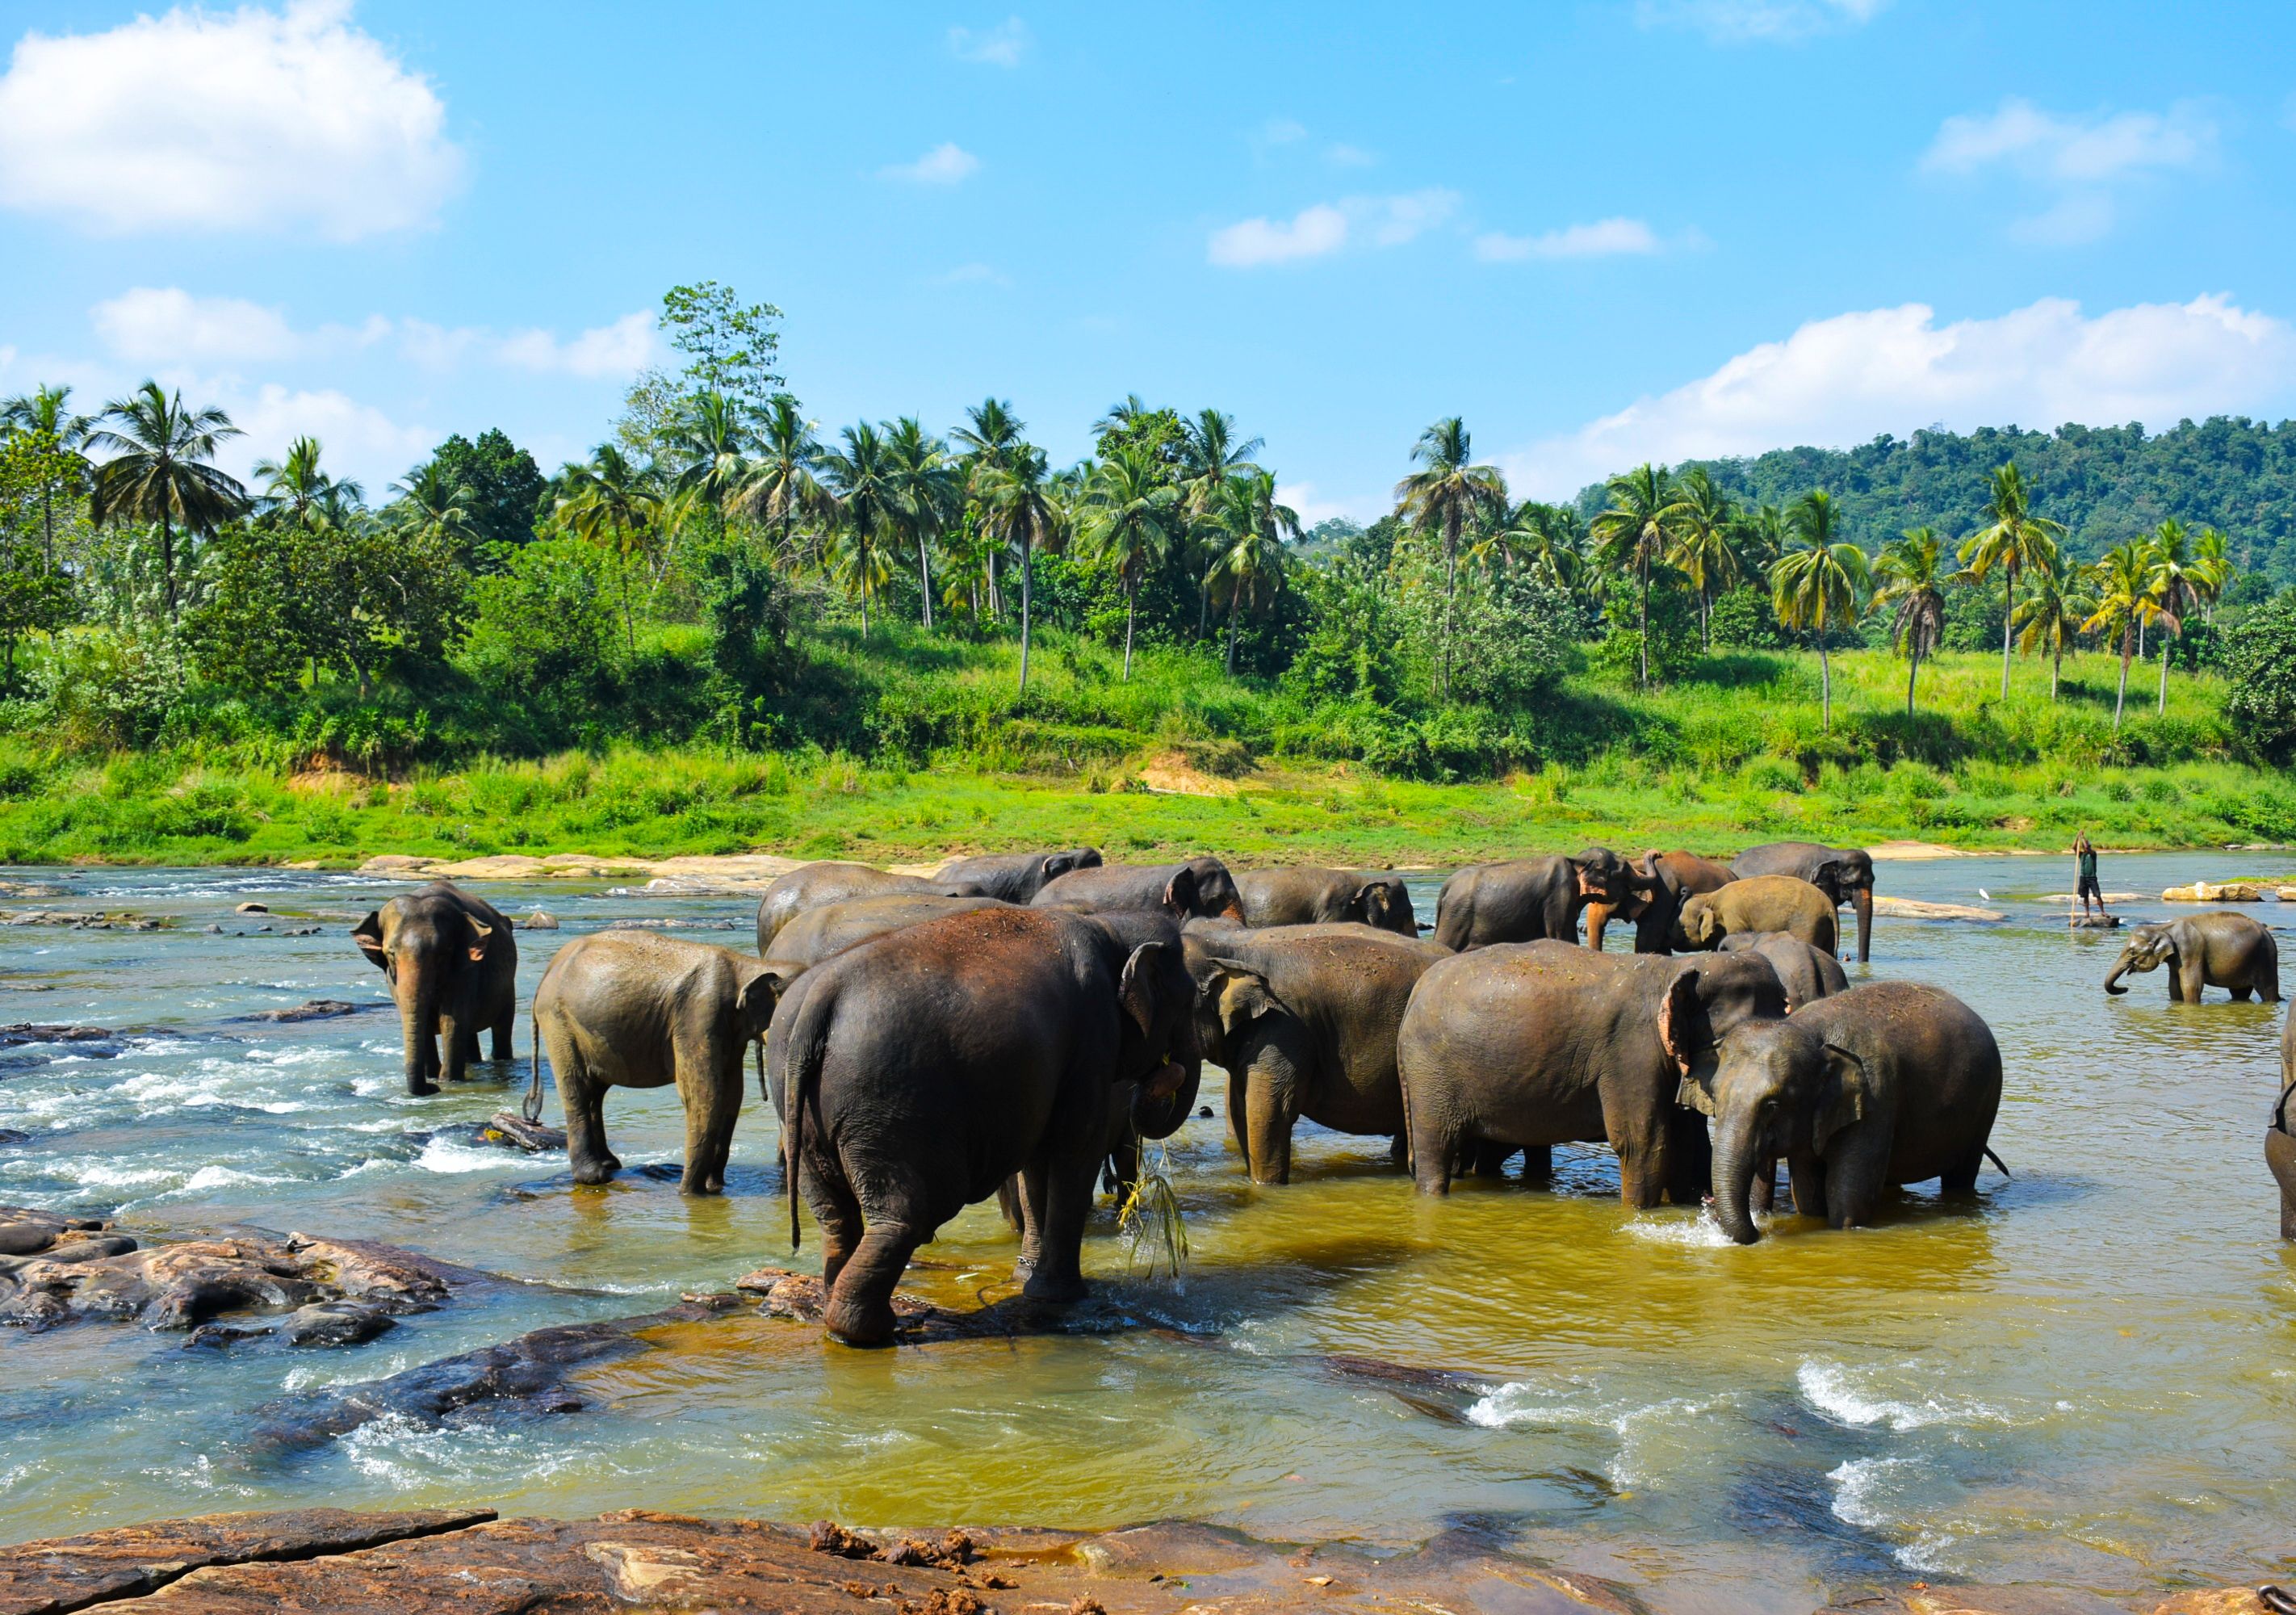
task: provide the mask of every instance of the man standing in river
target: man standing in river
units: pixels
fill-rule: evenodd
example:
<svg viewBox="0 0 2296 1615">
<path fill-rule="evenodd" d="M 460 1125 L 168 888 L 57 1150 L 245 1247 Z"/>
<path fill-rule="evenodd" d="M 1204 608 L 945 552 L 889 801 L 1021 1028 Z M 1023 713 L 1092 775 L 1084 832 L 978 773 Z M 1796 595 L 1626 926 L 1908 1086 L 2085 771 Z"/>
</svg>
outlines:
<svg viewBox="0 0 2296 1615">
<path fill-rule="evenodd" d="M 2096 851 L 2084 830 L 2078 832 L 2074 847 L 2077 864 L 2077 897 L 2081 907 L 2081 915 L 2084 922 L 2090 917 L 2089 905 L 2091 898 L 2095 897 L 2099 915 L 2109 917 L 2098 879 Z"/>
</svg>

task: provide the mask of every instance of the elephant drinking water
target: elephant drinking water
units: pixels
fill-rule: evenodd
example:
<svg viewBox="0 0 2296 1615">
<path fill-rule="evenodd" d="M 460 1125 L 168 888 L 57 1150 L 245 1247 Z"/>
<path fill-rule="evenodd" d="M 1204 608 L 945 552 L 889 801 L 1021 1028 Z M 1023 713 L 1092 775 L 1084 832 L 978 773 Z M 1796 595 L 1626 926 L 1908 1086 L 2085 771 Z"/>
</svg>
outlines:
<svg viewBox="0 0 2296 1615">
<path fill-rule="evenodd" d="M 2104 990 L 2117 996 L 2128 991 L 2120 983 L 2125 974 L 2168 967 L 2169 1001 L 2199 1003 L 2205 987 L 2226 988 L 2235 1000 L 2280 1001 L 2276 940 L 2267 928 L 2248 915 L 2227 911 L 2215 911 L 2141 926 L 2129 938 L 2104 981 Z"/>
</svg>

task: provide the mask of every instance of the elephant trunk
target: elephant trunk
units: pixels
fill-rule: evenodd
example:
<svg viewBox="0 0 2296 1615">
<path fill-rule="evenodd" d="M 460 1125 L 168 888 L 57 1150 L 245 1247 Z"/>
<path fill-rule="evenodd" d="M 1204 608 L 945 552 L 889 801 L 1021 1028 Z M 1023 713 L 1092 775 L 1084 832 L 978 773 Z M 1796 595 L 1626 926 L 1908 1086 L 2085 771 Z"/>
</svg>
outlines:
<svg viewBox="0 0 2296 1615">
<path fill-rule="evenodd" d="M 438 1040 L 442 988 L 436 972 L 426 966 L 409 960 L 401 963 L 394 995 L 401 1010 L 405 1079 L 409 1094 L 426 1093 L 439 1068 Z"/>
<path fill-rule="evenodd" d="M 1720 1127 L 1714 1149 L 1711 1173 L 1714 1211 L 1722 1228 L 1734 1242 L 1743 1245 L 1757 1242 L 1761 1236 L 1752 1219 L 1750 1202 L 1759 1152 L 1755 1149 L 1751 1124 L 1733 1118 Z"/>
<path fill-rule="evenodd" d="M 1201 1062 L 1191 1060 L 1184 1064 L 1168 1064 L 1136 1086 L 1132 1103 L 1134 1127 L 1142 1138 L 1158 1140 L 1170 1136 L 1193 1111 L 1200 1091 Z"/>
<path fill-rule="evenodd" d="M 1851 902 L 1857 920 L 1857 959 L 1861 963 L 1868 963 L 1870 956 L 1870 940 L 1874 913 L 1874 892 L 1870 887 L 1859 887 L 1851 892 Z"/>
<path fill-rule="evenodd" d="M 2106 993 L 2116 996 L 2124 995 L 2129 989 L 2119 984 L 2129 966 L 2125 957 L 2115 963 L 2103 984 Z"/>
</svg>

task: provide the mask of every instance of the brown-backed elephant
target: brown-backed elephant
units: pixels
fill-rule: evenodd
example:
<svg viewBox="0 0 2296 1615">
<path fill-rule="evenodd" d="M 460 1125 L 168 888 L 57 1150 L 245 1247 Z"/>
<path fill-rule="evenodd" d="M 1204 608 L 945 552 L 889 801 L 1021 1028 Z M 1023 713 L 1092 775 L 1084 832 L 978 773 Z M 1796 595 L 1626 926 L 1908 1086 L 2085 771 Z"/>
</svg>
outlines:
<svg viewBox="0 0 2296 1615">
<path fill-rule="evenodd" d="M 1741 1244 L 1759 1240 L 1749 1199 L 1759 1165 L 1782 1155 L 1787 1160 L 1797 1210 L 1843 1228 L 1869 1222 L 1884 1188 L 1937 1178 L 1947 1193 L 1969 1191 L 1981 1168 L 2004 1087 L 2000 1052 L 1985 1021 L 1950 993 L 1918 983 L 1888 981 L 1862 984 L 1778 1018 L 1745 1021 L 1721 1035 L 1718 1058 L 1702 1066 L 1682 1062 L 1680 1101 L 1713 1119 L 1712 1192 L 1716 1215 L 1726 1233 Z"/>
<path fill-rule="evenodd" d="M 1152 865 L 1110 865 L 1071 871 L 1046 883 L 1031 900 L 1032 906 L 1094 913 L 1160 912 L 1177 922 L 1192 918 L 1224 918 L 1242 922 L 1245 916 L 1234 879 L 1221 860 L 1204 855 L 1179 864 Z"/>
<path fill-rule="evenodd" d="M 1435 944 L 1356 923 L 1294 925 L 1259 930 L 1197 922 L 1185 928 L 1184 940 L 1189 971 L 1197 984 L 1196 1024 L 1201 1055 L 1228 1072 L 1228 1114 L 1233 1132 L 1254 1182 L 1288 1184 L 1292 1127 L 1301 1119 L 1348 1134 L 1398 1137 L 1406 1126 L 1395 1060 L 1398 1029 L 1418 978 L 1449 952 Z"/>
<path fill-rule="evenodd" d="M 808 909 L 865 897 L 901 895 L 966 896 L 984 895 L 969 883 L 900 874 L 855 863 L 827 861 L 806 865 L 775 879 L 761 896 L 756 919 L 756 950 L 762 956 L 783 926 Z"/>
<path fill-rule="evenodd" d="M 1423 976 L 1402 1020 L 1397 1051 L 1415 1181 L 1421 1193 L 1447 1193 L 1455 1170 L 1482 1144 L 1529 1149 L 1533 1179 L 1554 1144 L 1606 1141 L 1619 1154 L 1622 1201 L 1646 1209 L 1669 1195 L 1678 1203 L 1698 1203 L 1709 1177 L 1703 1123 L 1682 1114 L 1677 1103 L 1681 1069 L 1710 1070 L 1717 1041 L 1749 1019 L 1784 1016 L 1784 993 L 1767 961 L 1752 952 L 1684 958 L 1598 954 L 1559 941 L 1482 948 L 1434 963 Z"/>
<path fill-rule="evenodd" d="M 1608 848 L 1591 847 L 1575 857 L 1553 856 L 1470 865 L 1456 872 L 1446 881 L 1439 895 L 1434 940 L 1456 953 L 1496 944 L 1544 939 L 1576 941 L 1579 910 L 1598 899 L 1613 907 L 1624 906 L 1645 883 L 1628 862 Z"/>
<path fill-rule="evenodd" d="M 495 1062 L 512 1060 L 518 952 L 511 922 L 490 905 L 442 880 L 391 899 L 363 918 L 351 933 L 368 958 L 385 972 L 401 1017 L 406 1088 L 410 1094 L 433 1094 L 441 1069 L 451 1082 L 463 1080 L 468 1064 L 480 1057 L 479 1031 L 489 1029 Z"/>
<path fill-rule="evenodd" d="M 1678 928 L 1681 903 L 1689 896 L 1715 890 L 1734 879 L 1728 867 L 1685 850 L 1663 852 L 1652 848 L 1632 865 L 1643 885 L 1621 908 L 1600 900 L 1590 901 L 1584 911 L 1587 946 L 1599 951 L 1603 947 L 1607 923 L 1620 914 L 1636 922 L 1633 952 L 1664 955 L 1683 945 Z"/>
<path fill-rule="evenodd" d="M 545 972 L 533 1001 L 537 1053 L 525 1109 L 529 1120 L 539 1119 L 543 1047 L 547 1049 L 564 1112 L 570 1164 L 577 1184 L 604 1184 L 622 1165 L 608 1146 L 602 1115 L 606 1088 L 676 1086 L 685 1114 L 685 1160 L 680 1189 L 688 1195 L 721 1193 L 732 1135 L 742 1103 L 744 1052 L 764 1036 L 783 984 L 780 971 L 730 949 L 632 930 L 609 930 L 575 939 L 558 952 Z"/>
<path fill-rule="evenodd" d="M 1136 1083 L 1133 1114 L 1143 1136 L 1166 1137 L 1189 1112 L 1201 1078 L 1193 1022 L 1193 991 L 1175 926 L 1161 916 L 1131 912 L 1089 915 L 1049 907 L 1006 907 L 951 915 L 875 937 L 808 970 L 790 988 L 769 1033 L 767 1061 L 772 1095 L 783 1121 L 793 1242 L 800 1193 L 822 1228 L 825 1325 L 832 1337 L 855 1344 L 885 1343 L 894 1331 L 891 1295 L 913 1251 L 967 1204 L 990 1198 L 1013 1172 L 1021 1176 L 1025 1293 L 1047 1301 L 1081 1296 L 1080 1245 L 1108 1136 L 1107 1111 L 1115 1085 Z"/>
<path fill-rule="evenodd" d="M 1010 905 L 989 897 L 944 897 L 926 893 L 857 898 L 807 909 L 782 927 L 764 951 L 763 961 L 790 979 L 832 955 L 877 935 L 949 914 Z"/>
<path fill-rule="evenodd" d="M 1718 952 L 1755 951 L 1769 961 L 1784 988 L 1789 1012 L 1808 1003 L 1846 990 L 1849 983 L 1839 958 L 1830 951 L 1817 948 L 1785 932 L 1742 932 L 1724 937 Z"/>
<path fill-rule="evenodd" d="M 2169 1001 L 2200 1003 L 2205 987 L 2226 988 L 2234 1000 L 2246 1001 L 2253 996 L 2270 1004 L 2280 1001 L 2276 940 L 2269 930 L 2251 916 L 2229 911 L 2213 911 L 2139 926 L 2129 938 L 2104 981 L 2105 991 L 2117 996 L 2128 990 L 2120 983 L 2125 975 L 2168 966 Z"/>
<path fill-rule="evenodd" d="M 1354 872 L 1326 868 L 1301 866 L 1234 873 L 1234 879 L 1241 899 L 1245 924 L 1256 928 L 1320 923 L 1361 922 L 1415 939 L 1418 930 L 1410 895 L 1401 876 L 1387 872 Z"/>
<path fill-rule="evenodd" d="M 1072 870 L 1101 866 L 1103 859 L 1098 848 L 1082 847 L 1060 850 L 978 856 L 955 858 L 945 864 L 933 877 L 937 881 L 970 886 L 980 893 L 1015 904 L 1028 904 L 1046 883 Z"/>
<path fill-rule="evenodd" d="M 1857 922 L 1857 962 L 1869 962 L 1874 881 L 1872 857 L 1862 848 L 1836 848 L 1808 842 L 1776 842 L 1749 848 L 1732 861 L 1730 868 L 1740 879 L 1767 875 L 1791 875 L 1808 881 L 1833 898 L 1837 910 L 1844 902 L 1853 907 Z"/>
<path fill-rule="evenodd" d="M 1693 894 L 1682 901 L 1679 930 L 1691 948 L 1718 949 L 1726 937 L 1745 932 L 1784 932 L 1828 953 L 1837 950 L 1836 904 L 1809 882 L 1792 876 L 1742 877 L 1710 893 Z"/>
</svg>

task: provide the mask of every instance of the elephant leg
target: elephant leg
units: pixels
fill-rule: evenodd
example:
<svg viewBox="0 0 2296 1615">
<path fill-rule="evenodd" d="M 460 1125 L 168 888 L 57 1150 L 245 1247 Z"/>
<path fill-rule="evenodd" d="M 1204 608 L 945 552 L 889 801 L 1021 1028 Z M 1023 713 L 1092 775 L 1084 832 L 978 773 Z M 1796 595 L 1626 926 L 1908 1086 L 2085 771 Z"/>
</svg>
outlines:
<svg viewBox="0 0 2296 1615">
<path fill-rule="evenodd" d="M 846 1185 L 827 1183 L 809 1168 L 799 1170 L 799 1188 L 819 1230 L 823 1247 L 823 1282 L 824 1299 L 830 1295 L 862 1236 L 864 1226 L 860 1204 Z"/>
<path fill-rule="evenodd" d="M 701 1053 L 681 1053 L 676 1059 L 676 1086 L 683 1102 L 685 1122 L 685 1162 L 680 1183 L 681 1193 L 693 1196 L 723 1193 L 725 1170 L 741 1088 L 740 1045 L 736 1045 L 730 1057 L 730 1075 L 724 1068 L 728 1062 L 723 1055 L 712 1062 Z"/>
<path fill-rule="evenodd" d="M 2259 996 L 2264 1003 L 2276 1004 L 2282 1000 L 2276 959 L 2270 959 L 2251 975 Z"/>
<path fill-rule="evenodd" d="M 507 1063 L 513 1060 L 512 1030 L 515 1019 L 515 996 L 513 993 L 506 997 L 491 1026 L 492 1058 L 496 1062 Z"/>
<path fill-rule="evenodd" d="M 1035 1274 L 1042 1257 L 1047 1204 L 1047 1185 L 1042 1163 L 1025 1166 L 1009 1180 L 1014 1186 L 1019 1217 L 1017 1225 L 1022 1247 L 1015 1263 L 1015 1277 L 1026 1280 Z"/>
<path fill-rule="evenodd" d="M 1298 1110 L 1287 1072 L 1268 1070 L 1267 1062 L 1256 1062 L 1246 1086 L 1249 1168 L 1254 1183 L 1289 1184 L 1291 1137 Z"/>
<path fill-rule="evenodd" d="M 1522 1149 L 1523 1160 L 1522 1181 L 1527 1185 L 1545 1186 L 1551 1184 L 1553 1176 L 1553 1150 L 1551 1145 L 1530 1145 Z"/>
<path fill-rule="evenodd" d="M 1940 1193 L 1948 1195 L 1963 1195 L 1973 1192 L 1983 1161 L 1983 1152 L 1981 1145 L 1964 1158 L 1956 1161 L 1940 1175 Z"/>
<path fill-rule="evenodd" d="M 1514 1152 L 1514 1146 L 1478 1139 L 1472 1143 L 1463 1158 L 1462 1169 L 1470 1172 L 1479 1179 L 1504 1180 L 1507 1162 Z"/>
<path fill-rule="evenodd" d="M 1139 1180 L 1142 1152 L 1141 1141 L 1136 1132 L 1128 1128 L 1124 1135 L 1109 1152 L 1103 1168 L 1103 1188 L 1117 1197 L 1119 1206 L 1129 1198 Z"/>
<path fill-rule="evenodd" d="M 890 1299 L 913 1253 L 929 1234 L 894 1217 L 869 1220 L 861 1237 L 840 1268 L 828 1296 L 823 1320 L 830 1337 L 854 1347 L 889 1344 L 895 1332 L 895 1316 Z"/>
<path fill-rule="evenodd" d="M 1847 1142 L 1837 1137 L 1837 1146 L 1826 1160 L 1826 1212 L 1828 1223 L 1837 1229 L 1869 1224 L 1884 1187 L 1890 1145 L 1886 1120 L 1879 1127 L 1870 1119 L 1848 1129 Z"/>
<path fill-rule="evenodd" d="M 2229 990 L 2232 1000 L 2238 1002 L 2246 1002 L 2251 1000 L 2253 990 L 2251 984 L 2245 982 L 2230 987 Z"/>
<path fill-rule="evenodd" d="M 1024 1229 L 1024 1220 L 1021 1207 L 1019 1181 L 1017 1176 L 1006 1177 L 998 1186 L 996 1197 L 1001 1215 L 1010 1228 L 1017 1234 Z"/>
<path fill-rule="evenodd" d="M 1396 1133 L 1390 1137 L 1389 1152 L 1390 1165 L 1398 1168 L 1408 1168 L 1411 1158 L 1407 1131 Z"/>
<path fill-rule="evenodd" d="M 443 1062 L 442 1078 L 448 1082 L 460 1082 L 465 1079 L 468 1063 L 477 1052 L 476 1031 L 464 1021 L 442 1016 L 439 1024 L 439 1040 Z"/>
<path fill-rule="evenodd" d="M 2168 973 L 2168 980 L 2169 998 L 2172 1003 L 2200 1002 L 2200 982 L 2196 980 L 2190 982 L 2188 990 L 2187 973 L 2182 964 L 2171 967 Z"/>
<path fill-rule="evenodd" d="M 1227 1097 L 1227 1115 L 1233 1137 L 1238 1150 L 1244 1157 L 1249 1173 L 1251 1161 L 1251 1148 L 1247 1128 L 1248 1105 L 1246 1072 L 1241 1070 L 1230 1073 Z"/>
<path fill-rule="evenodd" d="M 1776 1198 L 1776 1160 L 1773 1158 L 1758 1161 L 1750 1193 L 1750 1205 L 1753 1210 L 1767 1212 L 1774 1209 Z"/>
<path fill-rule="evenodd" d="M 1621 1202 L 1631 1208 L 1645 1209 L 1659 1206 L 1669 1180 L 1672 1164 L 1667 1135 L 1661 1127 L 1651 1138 L 1614 1140 L 1620 1163 Z"/>
<path fill-rule="evenodd" d="M 1595 951 L 1603 951 L 1606 927 L 1615 911 L 1610 905 L 1598 901 L 1588 903 L 1583 913 L 1587 933 L 1587 947 Z"/>
<path fill-rule="evenodd" d="M 1675 1205 L 1701 1205 L 1711 1185 L 1711 1147 L 1703 1117 L 1679 1110 L 1669 1117 L 1664 1124 L 1667 1135 L 1666 1196 Z"/>
<path fill-rule="evenodd" d="M 570 1038 L 553 1037 L 551 1053 L 566 1125 L 570 1164 L 575 1183 L 590 1186 L 609 1182 L 622 1165 L 608 1148 L 603 1119 L 603 1086 L 597 1083 Z"/>
<path fill-rule="evenodd" d="M 1820 1157 L 1810 1156 L 1788 1156 L 1788 1172 L 1795 1211 L 1800 1215 L 1818 1217 L 1826 1217 L 1827 1181 L 1825 1164 Z"/>
<path fill-rule="evenodd" d="M 1092 1187 L 1097 1160 L 1088 1156 L 1078 1161 L 1054 1160 L 1043 1168 L 1045 1193 L 1039 1256 L 1035 1269 L 1023 1286 L 1023 1294 L 1033 1300 L 1067 1302 L 1081 1299 L 1086 1289 L 1080 1269 L 1081 1241 L 1092 1202 Z"/>
</svg>

